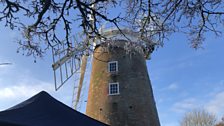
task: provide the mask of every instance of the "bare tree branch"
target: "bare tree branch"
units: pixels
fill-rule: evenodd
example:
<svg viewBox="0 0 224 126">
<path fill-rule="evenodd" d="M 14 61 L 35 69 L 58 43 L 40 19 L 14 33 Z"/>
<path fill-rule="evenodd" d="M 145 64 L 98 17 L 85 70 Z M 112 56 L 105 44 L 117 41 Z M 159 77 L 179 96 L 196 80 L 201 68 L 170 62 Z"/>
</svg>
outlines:
<svg viewBox="0 0 224 126">
<path fill-rule="evenodd" d="M 62 1 L 50 0 L 39 0 L 35 1 L 21 0 L 2 0 L 0 3 L 0 21 L 5 22 L 5 25 L 12 29 L 20 30 L 23 34 L 23 38 L 17 41 L 20 45 L 19 49 L 21 49 L 29 55 L 32 55 L 36 57 L 44 56 L 45 50 L 56 44 L 62 44 L 62 41 L 66 40 L 66 45 L 70 48 L 75 48 L 75 45 L 72 45 L 70 39 L 69 41 L 70 36 L 75 35 L 80 31 L 91 38 L 97 37 L 103 37 L 99 31 L 100 27 L 106 22 L 111 26 L 117 28 L 124 37 L 126 35 L 122 33 L 122 26 L 125 26 L 134 31 L 140 33 L 141 38 L 147 38 L 157 43 L 157 46 L 162 46 L 165 39 L 169 37 L 170 34 L 177 32 L 182 32 L 188 36 L 193 48 L 197 48 L 201 47 L 207 33 L 213 33 L 218 36 L 221 36 L 224 24 L 224 3 L 220 0 L 140 0 L 66 0 Z M 80 41 L 86 48 L 86 50 L 91 50 L 90 41 Z"/>
</svg>

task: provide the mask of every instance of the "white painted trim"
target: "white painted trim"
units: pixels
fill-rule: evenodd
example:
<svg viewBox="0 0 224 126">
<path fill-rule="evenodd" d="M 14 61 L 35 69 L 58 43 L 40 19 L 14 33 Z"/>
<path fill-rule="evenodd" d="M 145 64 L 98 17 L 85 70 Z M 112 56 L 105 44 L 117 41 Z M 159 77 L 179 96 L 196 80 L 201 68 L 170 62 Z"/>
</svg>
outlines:
<svg viewBox="0 0 224 126">
<path fill-rule="evenodd" d="M 108 88 L 109 90 L 108 94 L 111 95 L 119 95 L 120 93 L 119 86 L 119 82 L 115 82 L 113 83 L 109 83 L 109 88 Z M 117 91 L 119 92 L 112 94 L 111 94 L 110 90 L 111 92 L 111 85 L 112 85 L 116 84 L 117 86 Z"/>
<path fill-rule="evenodd" d="M 114 72 L 118 72 L 118 61 L 111 61 L 109 62 L 108 63 L 108 72 L 113 73 Z M 110 71 L 110 64 L 112 63 L 116 63 L 116 71 Z"/>
</svg>

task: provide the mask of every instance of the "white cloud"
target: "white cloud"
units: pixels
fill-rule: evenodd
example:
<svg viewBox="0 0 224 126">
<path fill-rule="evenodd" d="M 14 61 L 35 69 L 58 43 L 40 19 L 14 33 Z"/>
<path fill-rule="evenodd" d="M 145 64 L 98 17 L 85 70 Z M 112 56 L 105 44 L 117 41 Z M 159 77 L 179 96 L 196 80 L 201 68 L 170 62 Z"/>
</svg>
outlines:
<svg viewBox="0 0 224 126">
<path fill-rule="evenodd" d="M 220 117 L 221 116 L 223 116 L 224 114 L 224 91 L 218 93 L 207 103 L 205 108 L 210 112 L 215 114 Z"/>
<path fill-rule="evenodd" d="M 169 85 L 167 89 L 170 90 L 176 90 L 178 87 L 179 86 L 175 83 L 173 83 Z"/>
<path fill-rule="evenodd" d="M 219 92 L 214 95 L 213 96 L 206 99 L 203 99 L 189 98 L 179 101 L 173 104 L 173 106 L 171 108 L 172 111 L 176 112 L 182 114 L 180 113 L 185 113 L 194 109 L 203 108 L 207 110 L 207 111 L 216 115 L 217 115 L 218 118 L 222 118 L 220 117 L 224 116 L 224 91 L 220 92 Z"/>
<path fill-rule="evenodd" d="M 214 85 L 216 86 L 212 89 L 212 93 L 211 91 L 208 95 L 213 96 L 213 97 L 218 93 L 223 91 L 224 89 L 224 80 L 221 80 L 215 83 L 209 83 L 206 85 Z"/>
<path fill-rule="evenodd" d="M 6 65 L 2 65 L 1 63 L 0 67 L 1 69 L 9 67 Z"/>
<path fill-rule="evenodd" d="M 162 123 L 161 121 L 161 125 L 164 126 L 179 126 L 178 122 L 170 122 Z"/>
<path fill-rule="evenodd" d="M 11 72 L 14 67 L 13 65 L 0 65 L 0 75 L 4 75 L 9 73 L 10 72 Z"/>
<path fill-rule="evenodd" d="M 39 72 L 41 75 L 41 72 L 26 68 L 21 68 L 21 66 L 14 63 L 12 63 L 14 64 L 3 68 L 4 67 L 0 68 L 0 111 L 4 110 L 17 104 L 31 97 L 41 91 L 44 90 L 46 91 L 55 98 L 64 103 L 70 106 L 72 101 L 72 93 L 75 80 L 72 78 L 58 91 L 55 91 L 54 87 L 54 83 L 52 79 L 53 76 L 49 73 L 49 80 L 47 77 L 43 77 L 48 80 L 42 80 L 41 77 L 37 78 L 34 73 Z"/>
<path fill-rule="evenodd" d="M 42 90 L 48 91 L 52 91 L 53 89 L 52 90 L 53 85 L 48 83 L 39 81 L 40 82 L 35 81 L 37 82 L 36 85 L 35 85 L 31 83 L 23 83 L 23 82 L 19 84 L 13 85 L 11 86 L 1 87 L 0 92 L 0 100 L 5 99 L 9 99 L 7 98 L 13 99 L 20 98 L 29 97 L 41 91 Z"/>
<path fill-rule="evenodd" d="M 178 89 L 178 84 L 176 83 L 171 83 L 171 84 L 164 88 L 160 89 L 162 91 L 173 91 L 177 89 Z"/>
<path fill-rule="evenodd" d="M 179 113 L 184 113 L 190 110 L 192 110 L 199 107 L 200 106 L 199 101 L 194 98 L 188 98 L 186 99 L 185 99 L 181 101 L 174 103 L 174 104 L 171 109 L 173 111 Z"/>
<path fill-rule="evenodd" d="M 53 84 L 46 82 L 35 79 L 30 77 L 25 77 L 27 78 L 24 78 L 17 83 L 13 85 L 6 85 L 0 84 L 0 110 L 3 110 L 13 106 L 31 97 L 41 91 L 44 90 L 48 92 L 52 92 L 54 91 L 54 87 Z M 3 80 L 3 78 L 1 81 L 2 84 Z"/>
</svg>

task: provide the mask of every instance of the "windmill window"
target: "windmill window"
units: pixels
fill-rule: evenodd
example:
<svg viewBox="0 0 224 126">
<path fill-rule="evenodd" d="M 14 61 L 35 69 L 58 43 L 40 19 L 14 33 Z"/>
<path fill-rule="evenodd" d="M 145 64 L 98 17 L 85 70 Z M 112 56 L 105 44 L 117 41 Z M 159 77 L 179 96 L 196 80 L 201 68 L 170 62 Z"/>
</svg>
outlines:
<svg viewBox="0 0 224 126">
<path fill-rule="evenodd" d="M 118 82 L 116 83 L 109 83 L 109 95 L 118 95 L 119 93 L 119 83 Z"/>
<path fill-rule="evenodd" d="M 118 61 L 112 61 L 108 63 L 108 71 L 111 72 L 117 72 L 118 70 Z"/>
</svg>

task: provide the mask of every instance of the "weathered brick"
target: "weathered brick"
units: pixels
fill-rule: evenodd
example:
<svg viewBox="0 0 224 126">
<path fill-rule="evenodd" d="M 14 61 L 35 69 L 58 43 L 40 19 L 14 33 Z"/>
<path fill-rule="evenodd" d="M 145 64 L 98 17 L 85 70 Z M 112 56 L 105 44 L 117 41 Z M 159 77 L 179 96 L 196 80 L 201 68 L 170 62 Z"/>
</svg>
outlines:
<svg viewBox="0 0 224 126">
<path fill-rule="evenodd" d="M 131 53 L 127 53 L 122 47 L 123 40 L 122 42 L 117 42 L 122 46 L 118 47 L 113 47 L 113 50 L 108 49 L 104 49 L 103 45 L 96 48 L 94 52 L 92 65 L 92 69 L 90 85 L 88 97 L 87 107 L 86 114 L 93 118 L 108 124 L 112 126 L 160 126 L 159 120 L 155 103 L 152 89 L 150 80 L 148 75 L 147 68 L 144 56 L 137 52 Z M 108 92 L 109 90 L 109 82 L 119 82 L 120 90 L 120 94 L 110 96 Z M 108 61 L 118 61 L 119 68 L 118 74 L 113 75 L 108 72 Z"/>
</svg>

